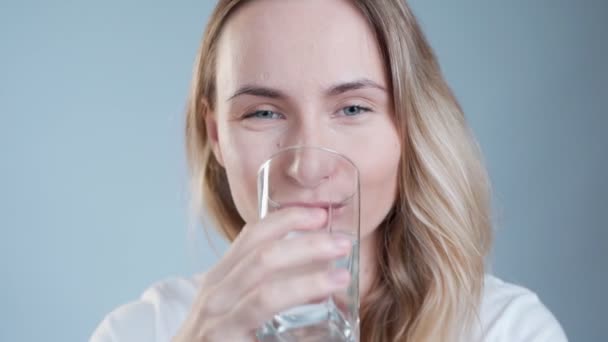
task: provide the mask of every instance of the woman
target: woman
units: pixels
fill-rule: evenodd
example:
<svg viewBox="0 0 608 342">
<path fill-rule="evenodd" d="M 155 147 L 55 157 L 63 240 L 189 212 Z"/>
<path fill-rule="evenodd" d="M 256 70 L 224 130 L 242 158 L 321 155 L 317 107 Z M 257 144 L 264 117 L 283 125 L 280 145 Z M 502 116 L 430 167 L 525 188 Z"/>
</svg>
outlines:
<svg viewBox="0 0 608 342">
<path fill-rule="evenodd" d="M 211 271 L 194 279 L 172 279 L 153 286 L 138 301 L 119 308 L 104 320 L 91 339 L 100 341 L 254 341 L 254 330 L 279 311 L 329 294 L 348 285 L 349 277 L 343 272 L 301 274 L 279 280 L 266 277 L 309 259 L 333 260 L 350 246 L 325 234 L 310 234 L 291 239 L 280 239 L 292 229 L 319 229 L 326 219 L 324 211 L 312 208 L 285 208 L 258 221 L 256 213 L 256 172 L 261 163 L 278 149 L 293 145 L 327 146 L 346 155 L 359 167 L 361 178 L 361 340 L 378 342 L 409 341 L 567 341 L 557 321 L 532 292 L 484 274 L 484 260 L 491 246 L 491 229 L 488 181 L 481 159 L 462 112 L 441 74 L 439 66 L 409 7 L 402 0 L 220 0 L 209 22 L 197 59 L 190 105 L 187 114 L 187 145 L 196 199 L 202 200 L 223 234 L 232 242 L 230 249 Z"/>
</svg>

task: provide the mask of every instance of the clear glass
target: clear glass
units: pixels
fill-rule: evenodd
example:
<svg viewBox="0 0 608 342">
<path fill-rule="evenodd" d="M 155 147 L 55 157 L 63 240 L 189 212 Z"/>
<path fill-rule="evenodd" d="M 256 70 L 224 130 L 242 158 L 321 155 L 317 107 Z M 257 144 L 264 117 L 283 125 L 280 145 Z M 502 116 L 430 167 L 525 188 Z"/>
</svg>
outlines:
<svg viewBox="0 0 608 342">
<path fill-rule="evenodd" d="M 258 173 L 258 207 L 260 219 L 276 209 L 292 206 L 321 207 L 328 211 L 328 220 L 325 229 L 331 234 L 342 234 L 352 239 L 352 249 L 346 257 L 327 263 L 311 264 L 289 272 L 308 272 L 321 268 L 346 268 L 351 276 L 351 284 L 343 291 L 338 291 L 322 300 L 292 308 L 276 315 L 256 332 L 258 339 L 263 342 L 291 341 L 306 342 L 359 342 L 359 236 L 360 216 L 359 171 L 349 159 L 339 153 L 322 147 L 297 146 L 284 149 L 274 155 L 262 165 Z M 299 234 L 301 232 L 291 232 L 286 238 Z"/>
</svg>

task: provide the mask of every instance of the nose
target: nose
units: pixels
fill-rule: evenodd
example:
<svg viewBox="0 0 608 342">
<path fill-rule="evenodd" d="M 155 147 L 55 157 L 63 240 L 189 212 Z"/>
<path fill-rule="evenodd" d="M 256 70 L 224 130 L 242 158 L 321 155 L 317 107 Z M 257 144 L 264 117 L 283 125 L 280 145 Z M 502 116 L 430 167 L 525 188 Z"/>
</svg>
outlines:
<svg viewBox="0 0 608 342">
<path fill-rule="evenodd" d="M 329 180 L 335 172 L 336 166 L 336 162 L 331 153 L 321 148 L 308 146 L 298 148 L 294 148 L 288 161 L 286 172 L 288 177 L 299 186 L 311 189 L 317 188 L 321 184 Z"/>
<path fill-rule="evenodd" d="M 293 146 L 313 146 L 331 148 L 329 139 L 331 135 L 329 124 L 325 119 L 325 117 L 316 113 L 313 110 L 309 110 L 294 116 L 294 120 L 291 121 L 287 129 L 283 131 L 280 137 L 279 146 L 285 148 Z"/>
<path fill-rule="evenodd" d="M 327 124 L 314 110 L 310 110 L 307 115 L 301 115 L 295 120 L 284 138 L 284 143 L 289 144 L 286 146 L 301 147 L 294 149 L 290 155 L 288 162 L 288 167 L 286 168 L 287 176 L 298 185 L 308 188 L 313 188 L 326 181 L 331 177 L 335 167 L 335 162 L 329 157 L 333 154 L 324 149 L 331 149 L 328 139 L 329 135 Z"/>
</svg>

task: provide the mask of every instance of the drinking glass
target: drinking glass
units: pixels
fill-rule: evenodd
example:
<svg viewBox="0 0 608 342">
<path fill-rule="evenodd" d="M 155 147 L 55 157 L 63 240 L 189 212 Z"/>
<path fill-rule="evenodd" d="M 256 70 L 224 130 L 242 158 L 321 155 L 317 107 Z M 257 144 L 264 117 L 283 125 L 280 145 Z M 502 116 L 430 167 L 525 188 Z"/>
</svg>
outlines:
<svg viewBox="0 0 608 342">
<path fill-rule="evenodd" d="M 286 273 L 299 274 L 325 269 L 342 268 L 347 269 L 351 277 L 351 282 L 347 288 L 336 292 L 324 299 L 292 308 L 277 314 L 257 331 L 257 338 L 263 342 L 321 342 L 359 342 L 359 231 L 360 222 L 359 211 L 360 202 L 359 185 L 359 172 L 355 165 L 346 157 L 335 151 L 323 147 L 305 146 L 295 146 L 281 150 L 275 154 L 260 167 L 258 174 L 258 217 L 263 218 L 271 212 L 292 206 L 324 208 L 327 212 L 327 223 L 322 229 L 331 234 L 341 234 L 348 237 L 352 242 L 352 248 L 345 257 L 330 262 L 314 263 L 291 269 Z M 289 238 L 306 232 L 291 231 L 285 238 Z"/>
</svg>

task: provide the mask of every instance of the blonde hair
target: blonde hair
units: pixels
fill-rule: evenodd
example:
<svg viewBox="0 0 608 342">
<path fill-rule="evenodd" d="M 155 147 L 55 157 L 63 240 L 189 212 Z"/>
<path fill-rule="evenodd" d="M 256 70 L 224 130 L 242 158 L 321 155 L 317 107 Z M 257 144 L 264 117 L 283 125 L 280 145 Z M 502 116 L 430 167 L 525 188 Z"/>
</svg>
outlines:
<svg viewBox="0 0 608 342">
<path fill-rule="evenodd" d="M 380 227 L 377 252 L 378 276 L 361 305 L 361 340 L 379 342 L 426 341 L 468 341 L 477 319 L 484 278 L 484 259 L 491 247 L 491 230 L 489 182 L 479 148 L 468 127 L 462 110 L 442 76 L 439 64 L 411 10 L 403 0 L 351 0 L 373 28 L 390 78 L 396 126 L 402 138 L 398 196 L 391 210 Z M 252 0 L 220 0 L 211 16 L 198 53 L 194 72 L 192 90 L 186 117 L 186 137 L 187 153 L 193 186 L 193 198 L 196 207 L 205 206 L 226 239 L 233 240 L 245 223 L 237 211 L 230 193 L 225 172 L 211 152 L 205 126 L 205 115 L 214 109 L 215 90 L 215 63 L 217 44 L 223 26 L 232 13 L 242 4 Z"/>
</svg>

